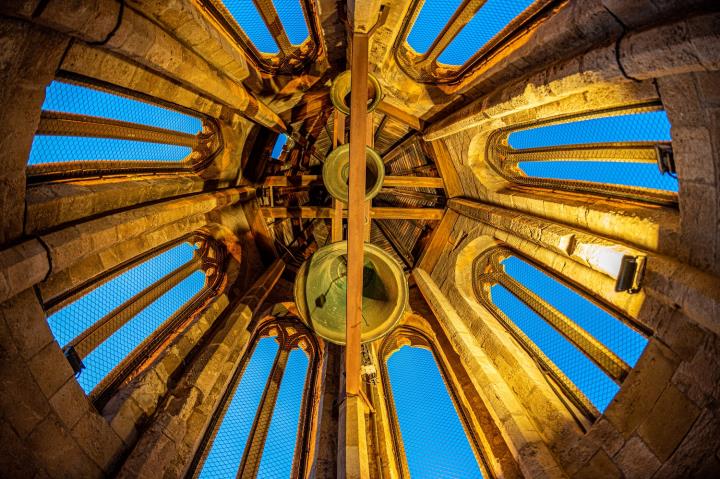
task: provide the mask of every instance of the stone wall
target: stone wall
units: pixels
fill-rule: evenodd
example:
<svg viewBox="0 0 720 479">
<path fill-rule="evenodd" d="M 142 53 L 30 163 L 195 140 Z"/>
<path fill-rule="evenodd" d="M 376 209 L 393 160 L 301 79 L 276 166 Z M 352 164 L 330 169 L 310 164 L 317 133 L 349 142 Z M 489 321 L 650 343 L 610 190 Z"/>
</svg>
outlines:
<svg viewBox="0 0 720 479">
<path fill-rule="evenodd" d="M 497 387 L 498 376 L 522 405 L 514 424 L 502 419 L 508 441 L 515 446 L 521 467 L 531 459 L 521 449 L 530 439 L 509 433 L 523 421 L 531 421 L 547 449 L 533 449 L 533 459 L 546 454 L 562 466 L 557 477 L 704 477 L 718 471 L 717 411 L 712 405 L 718 398 L 716 371 L 720 293 L 717 266 L 717 227 L 718 153 L 714 137 L 717 103 L 717 16 L 702 15 L 633 33 L 626 31 L 620 43 L 619 65 L 604 46 L 487 94 L 456 114 L 428 127 L 425 138 L 441 170 L 455 170 L 443 175 L 450 187 L 461 185 L 451 195 L 468 198 L 450 201 L 443 232 L 448 242 L 438 259 L 424 261 L 415 276 L 436 312 L 458 352 L 476 360 L 488 356 L 495 379 L 485 376 L 478 388 Z M 477 256 L 476 243 L 506 245 L 566 279 L 605 304 L 642 325 L 651 334 L 648 346 L 605 413 L 591 425 L 580 426 L 538 372 L 530 357 L 477 302 L 464 284 L 472 280 L 467 260 Z M 671 122 L 673 146 L 680 184 L 679 209 L 646 206 L 636 203 L 517 187 L 493 173 L 485 164 L 485 143 L 491 131 L 511 124 L 616 105 L 629 105 L 654 99 L 661 102 Z M 614 292 L 614 281 L 578 255 L 583 243 L 629 249 L 649 258 L 642 291 L 635 295 Z M 623 17 L 641 14 L 623 10 Z M 563 246 L 572 237 L 572 248 Z"/>
</svg>

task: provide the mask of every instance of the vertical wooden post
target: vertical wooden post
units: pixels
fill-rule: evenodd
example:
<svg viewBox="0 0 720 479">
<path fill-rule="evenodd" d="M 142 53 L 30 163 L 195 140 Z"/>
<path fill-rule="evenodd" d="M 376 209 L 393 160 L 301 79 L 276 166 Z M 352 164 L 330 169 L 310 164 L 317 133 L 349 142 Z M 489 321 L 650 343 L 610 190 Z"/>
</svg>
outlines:
<svg viewBox="0 0 720 479">
<path fill-rule="evenodd" d="M 348 268 L 346 346 L 346 394 L 354 396 L 359 393 L 360 381 L 360 337 L 362 318 L 362 287 L 364 232 L 365 223 L 364 210 L 366 153 L 368 65 L 368 34 L 355 32 L 353 38 L 351 60 L 351 90 L 349 195 L 348 214 Z"/>
<path fill-rule="evenodd" d="M 365 228 L 365 184 L 367 120 L 368 48 L 368 37 L 366 33 L 354 32 L 352 44 L 351 63 L 350 169 L 349 177 L 347 293 L 346 307 L 345 392 L 340 408 L 340 434 L 339 476 L 348 479 L 363 479 L 369 477 L 369 471 L 365 425 L 365 409 L 360 393 L 360 387 L 362 302 L 363 263 Z"/>
</svg>

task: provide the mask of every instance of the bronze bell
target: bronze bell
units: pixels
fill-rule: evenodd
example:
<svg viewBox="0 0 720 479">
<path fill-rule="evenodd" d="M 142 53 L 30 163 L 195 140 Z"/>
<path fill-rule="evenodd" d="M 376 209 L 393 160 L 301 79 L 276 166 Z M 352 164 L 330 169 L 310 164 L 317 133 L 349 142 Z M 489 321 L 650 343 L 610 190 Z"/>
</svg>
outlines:
<svg viewBox="0 0 720 479">
<path fill-rule="evenodd" d="M 346 115 L 350 115 L 351 70 L 347 70 L 337 76 L 333 81 L 330 92 L 331 100 L 335 108 Z M 383 94 L 381 85 L 377 79 L 373 74 L 368 73 L 368 113 L 374 111 L 382 99 Z"/>
<path fill-rule="evenodd" d="M 294 287 L 295 302 L 301 319 L 321 337 L 335 344 L 345 345 L 347 278 L 347 240 L 322 247 L 303 263 L 297 274 Z M 363 276 L 361 342 L 368 342 L 379 338 L 388 333 L 401 318 L 406 308 L 409 293 L 407 280 L 402 268 L 392 257 L 379 247 L 365 242 Z"/>
<path fill-rule="evenodd" d="M 322 176 L 325 187 L 330 195 L 346 204 L 349 199 L 349 143 L 338 147 L 331 152 L 326 159 L 323 166 Z M 373 199 L 380 191 L 384 180 L 384 164 L 379 154 L 372 148 L 366 146 L 366 185 L 365 200 Z"/>
</svg>

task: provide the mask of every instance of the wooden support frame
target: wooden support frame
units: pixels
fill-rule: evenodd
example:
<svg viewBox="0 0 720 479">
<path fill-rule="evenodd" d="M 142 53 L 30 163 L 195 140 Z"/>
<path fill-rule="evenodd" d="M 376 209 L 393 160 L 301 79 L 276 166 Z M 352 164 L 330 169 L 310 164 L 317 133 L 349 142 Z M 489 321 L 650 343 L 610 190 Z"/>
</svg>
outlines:
<svg viewBox="0 0 720 479">
<path fill-rule="evenodd" d="M 398 187 L 421 188 L 435 188 L 440 189 L 444 188 L 443 179 L 439 177 L 419 176 L 385 176 L 383 187 Z M 270 176 L 266 178 L 263 184 L 264 187 L 308 186 L 321 185 L 323 184 L 321 175 L 302 175 L 300 176 Z"/>
<path fill-rule="evenodd" d="M 350 163 L 349 186 L 348 224 L 347 306 L 346 345 L 345 354 L 346 396 L 358 396 L 360 389 L 360 376 L 361 356 L 360 339 L 362 319 L 362 296 L 365 217 L 364 211 L 366 155 L 365 151 L 367 135 L 367 111 L 368 61 L 369 38 L 367 34 L 355 32 L 353 36 L 351 59 L 351 74 Z"/>
<path fill-rule="evenodd" d="M 425 220 L 436 221 L 442 219 L 445 210 L 441 208 L 420 208 L 384 207 L 372 207 L 370 210 L 370 219 L 382 219 Z M 319 218 L 332 219 L 336 212 L 335 208 L 329 207 L 306 207 L 261 207 L 260 211 L 266 219 L 293 218 Z M 349 217 L 348 210 L 342 210 L 344 219 Z"/>
</svg>

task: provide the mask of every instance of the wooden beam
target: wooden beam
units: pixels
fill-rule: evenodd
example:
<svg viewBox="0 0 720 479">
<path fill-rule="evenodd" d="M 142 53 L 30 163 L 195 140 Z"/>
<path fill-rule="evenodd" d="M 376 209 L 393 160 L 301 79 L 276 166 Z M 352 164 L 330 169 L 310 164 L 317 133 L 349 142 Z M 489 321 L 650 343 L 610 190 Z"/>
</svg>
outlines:
<svg viewBox="0 0 720 479">
<path fill-rule="evenodd" d="M 400 187 L 423 188 L 444 188 L 444 183 L 442 178 L 438 177 L 405 176 L 385 176 L 383 184 L 383 187 Z"/>
<path fill-rule="evenodd" d="M 377 142 L 389 117 L 388 115 L 383 115 L 383 116 L 376 130 L 374 135 L 373 142 Z"/>
<path fill-rule="evenodd" d="M 399 152 L 403 150 L 406 146 L 415 141 L 417 137 L 417 132 L 411 131 L 405 135 L 389 147 L 382 153 L 383 161 L 386 165 L 387 164 L 391 163 L 399 158 Z"/>
<path fill-rule="evenodd" d="M 343 225 L 344 207 L 344 203 L 336 199 L 333 199 L 333 204 L 331 220 L 331 242 L 333 243 L 338 242 L 343 240 Z"/>
<path fill-rule="evenodd" d="M 440 208 L 415 208 L 375 206 L 370 209 L 370 217 L 376 219 L 431 220 L 438 220 L 442 219 L 444 209 Z M 332 219 L 335 210 L 331 207 L 318 207 L 304 206 L 302 207 L 261 207 L 260 211 L 266 219 L 299 218 L 319 218 Z M 343 217 L 348 219 L 348 210 L 342 210 Z"/>
<path fill-rule="evenodd" d="M 427 220 L 441 220 L 445 210 L 440 208 L 415 208 L 393 207 L 373 207 L 370 212 L 372 219 L 404 219 Z"/>
<path fill-rule="evenodd" d="M 449 151 L 446 145 L 443 141 L 429 143 L 430 148 L 434 154 L 432 155 L 436 165 L 445 184 L 446 194 L 448 198 L 462 196 L 464 192 L 458 173 L 453 162 Z"/>
<path fill-rule="evenodd" d="M 417 263 L 417 268 L 421 268 L 431 273 L 434 269 L 437 263 L 441 253 L 448 245 L 453 228 L 459 216 L 458 212 L 448 209 L 440 223 L 433 231 L 430 241 L 422 252 Z"/>
<path fill-rule="evenodd" d="M 352 26 L 353 33 L 353 45 L 355 35 L 365 34 L 366 38 L 377 21 L 379 13 L 381 9 L 381 0 L 348 0 L 347 5 L 348 18 Z"/>
<path fill-rule="evenodd" d="M 385 176 L 383 187 L 401 187 L 424 188 L 444 188 L 444 183 L 442 178 L 438 177 L 416 176 Z M 321 175 L 299 175 L 295 176 L 270 176 L 265 179 L 263 186 L 268 187 L 309 186 L 307 185 L 322 185 L 323 183 Z"/>
<path fill-rule="evenodd" d="M 429 193 L 413 189 L 399 188 L 383 188 L 380 190 L 380 194 L 391 195 L 423 201 L 434 203 L 432 206 L 438 205 L 445 200 L 444 195 L 438 195 L 434 193 Z"/>
<path fill-rule="evenodd" d="M 334 110 L 333 135 L 332 142 L 333 140 L 333 149 L 337 148 L 336 147 L 345 143 L 345 125 L 346 115 L 338 110 Z"/>
<path fill-rule="evenodd" d="M 422 120 L 384 101 L 382 101 L 378 106 L 376 110 L 399 122 L 404 124 L 416 131 L 422 131 L 424 126 Z"/>
<path fill-rule="evenodd" d="M 358 396 L 360 388 L 361 347 L 360 342 L 362 319 L 362 296 L 365 216 L 364 211 L 366 155 L 367 119 L 368 57 L 369 38 L 366 33 L 353 33 L 351 63 L 350 148 L 349 194 L 348 213 L 348 251 L 346 312 L 347 312 L 345 361 L 346 373 L 346 396 Z"/>
<path fill-rule="evenodd" d="M 285 218 L 332 218 L 333 210 L 332 208 L 324 207 L 311 207 L 305 206 L 303 207 L 261 207 L 260 210 L 263 215 L 266 219 Z"/>
<path fill-rule="evenodd" d="M 298 175 L 294 176 L 267 176 L 262 186 L 269 187 L 305 186 L 312 185 L 322 185 L 323 183 L 321 175 Z"/>
</svg>

